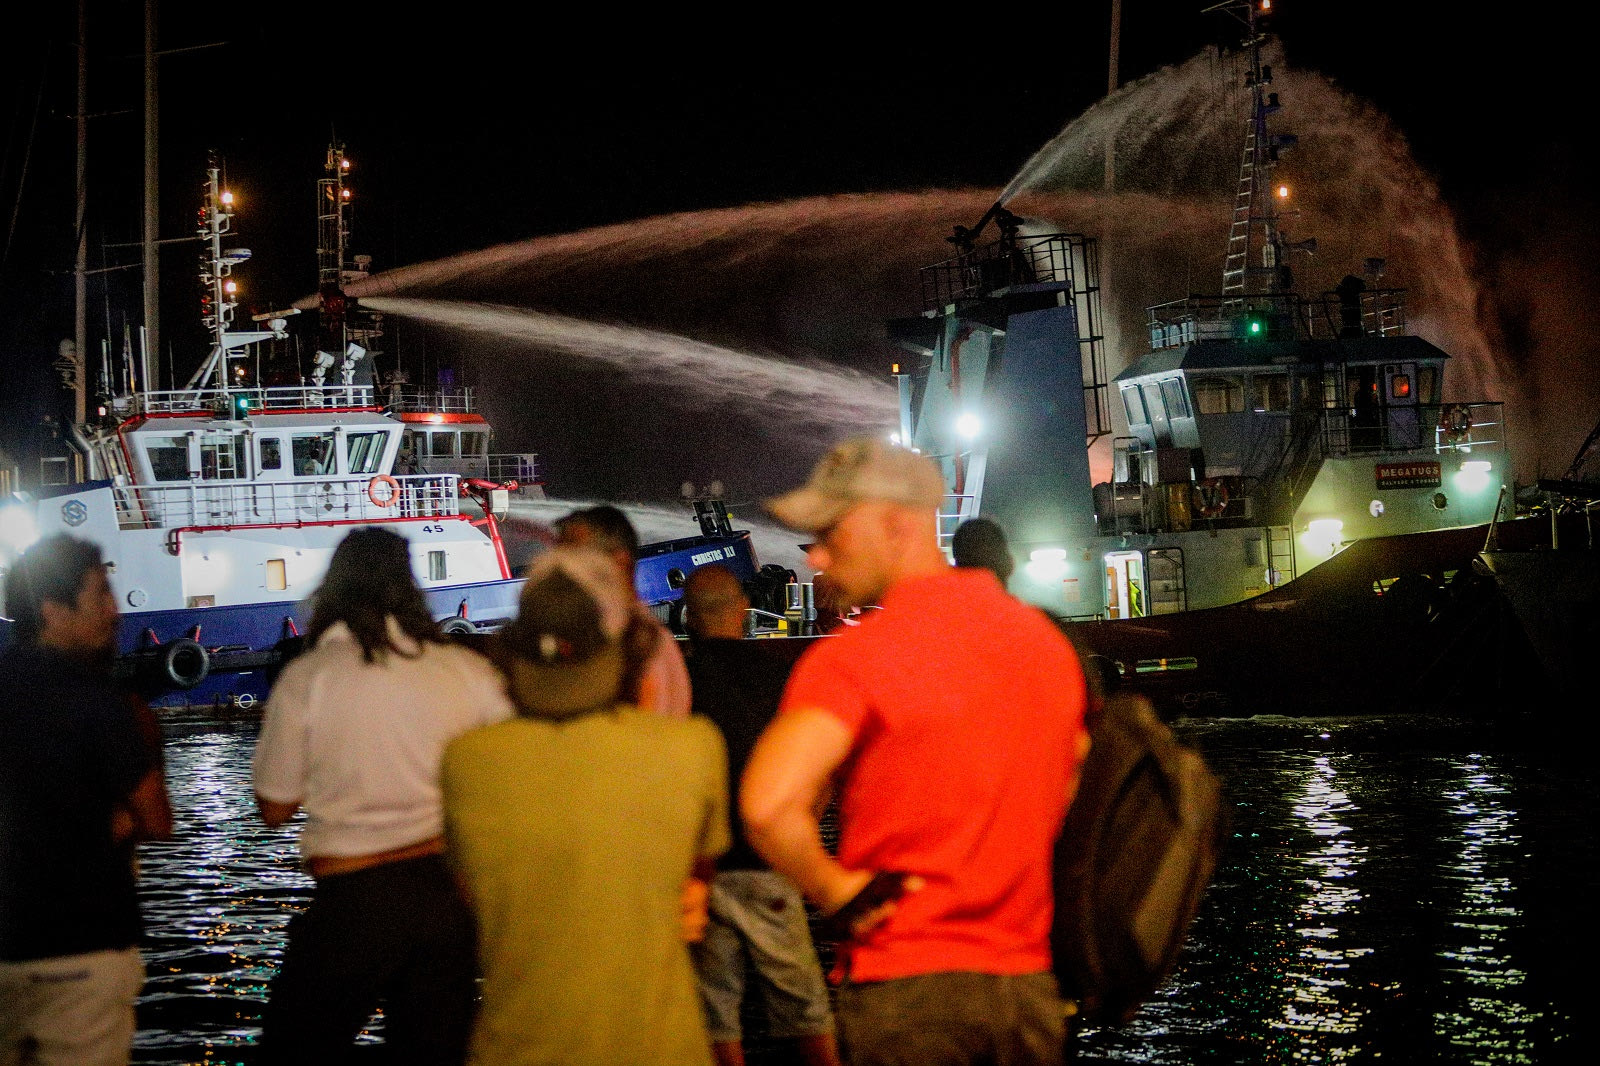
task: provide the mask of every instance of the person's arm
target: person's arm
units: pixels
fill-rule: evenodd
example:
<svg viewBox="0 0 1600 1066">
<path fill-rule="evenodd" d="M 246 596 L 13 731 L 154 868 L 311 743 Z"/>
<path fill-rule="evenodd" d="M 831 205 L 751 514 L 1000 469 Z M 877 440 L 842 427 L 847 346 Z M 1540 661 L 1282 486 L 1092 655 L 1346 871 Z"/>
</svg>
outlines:
<svg viewBox="0 0 1600 1066">
<path fill-rule="evenodd" d="M 272 829 L 287 824 L 303 803 L 309 759 L 307 730 L 303 712 L 309 697 L 309 661 L 302 657 L 290 664 L 279 678 L 267 703 L 252 763 L 252 781 L 257 810 L 263 822 Z"/>
<path fill-rule="evenodd" d="M 268 827 L 277 828 L 291 820 L 300 807 L 300 801 L 284 802 L 267 799 L 257 792 L 255 798 L 257 809 L 262 820 Z"/>
<path fill-rule="evenodd" d="M 137 841 L 172 839 L 173 831 L 173 818 L 170 800 L 164 778 L 164 764 L 160 724 L 150 706 L 144 700 L 135 700 L 135 720 L 141 737 L 153 760 L 153 764 L 137 783 L 125 802 L 131 819 L 130 840 Z"/>
<path fill-rule="evenodd" d="M 849 755 L 855 736 L 836 716 L 820 710 L 801 709 L 780 714 L 758 740 L 744 774 L 739 799 L 747 837 L 754 848 L 779 872 L 790 878 L 823 912 L 831 915 L 856 895 L 872 878 L 873 870 L 846 870 L 822 847 L 817 810 L 835 771 Z"/>
</svg>

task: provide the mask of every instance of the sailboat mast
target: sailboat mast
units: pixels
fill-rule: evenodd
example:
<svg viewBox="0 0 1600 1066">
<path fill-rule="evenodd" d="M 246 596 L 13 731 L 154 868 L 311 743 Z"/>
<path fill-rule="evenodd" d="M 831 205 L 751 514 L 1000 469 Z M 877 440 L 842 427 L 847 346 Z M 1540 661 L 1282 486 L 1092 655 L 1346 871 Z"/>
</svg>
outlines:
<svg viewBox="0 0 1600 1066">
<path fill-rule="evenodd" d="M 157 0 L 145 0 L 144 42 L 144 133 L 143 274 L 143 316 L 145 329 L 141 350 L 142 362 L 139 382 L 147 390 L 157 389 L 156 376 L 151 365 L 152 357 L 159 359 L 160 330 L 159 279 L 158 141 L 159 129 L 158 95 L 157 30 L 158 21 Z"/>
<path fill-rule="evenodd" d="M 81 424 L 86 420 L 87 334 L 87 155 L 88 89 L 87 35 L 87 0 L 78 0 L 77 21 L 78 48 L 76 114 L 76 255 L 74 271 L 74 423 Z"/>
</svg>

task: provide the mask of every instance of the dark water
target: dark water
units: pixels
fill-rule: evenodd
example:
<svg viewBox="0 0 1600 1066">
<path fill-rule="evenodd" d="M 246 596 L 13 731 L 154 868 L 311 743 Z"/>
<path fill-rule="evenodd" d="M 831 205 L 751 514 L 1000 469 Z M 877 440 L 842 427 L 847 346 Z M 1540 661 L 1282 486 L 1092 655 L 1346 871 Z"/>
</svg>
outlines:
<svg viewBox="0 0 1600 1066">
<path fill-rule="evenodd" d="M 1182 724 L 1224 778 L 1235 806 L 1229 846 L 1174 980 L 1126 1029 L 1087 1031 L 1078 1044 L 1089 1061 L 1324 1063 L 1360 1060 L 1455 1063 L 1549 1063 L 1579 1060 L 1577 1025 L 1595 979 L 1597 852 L 1595 772 L 1583 754 L 1524 721 L 1499 724 L 1402 717 L 1333 720 L 1257 719 Z M 255 819 L 247 778 L 254 726 L 202 721 L 168 727 L 168 767 L 180 820 L 178 841 L 146 850 L 143 898 L 150 931 L 147 984 L 135 1060 L 153 1063 L 249 1063 L 266 985 L 279 959 L 283 929 L 310 886 L 295 865 L 293 829 L 266 830 Z M 752 1063 L 782 1061 L 758 1051 Z"/>
</svg>

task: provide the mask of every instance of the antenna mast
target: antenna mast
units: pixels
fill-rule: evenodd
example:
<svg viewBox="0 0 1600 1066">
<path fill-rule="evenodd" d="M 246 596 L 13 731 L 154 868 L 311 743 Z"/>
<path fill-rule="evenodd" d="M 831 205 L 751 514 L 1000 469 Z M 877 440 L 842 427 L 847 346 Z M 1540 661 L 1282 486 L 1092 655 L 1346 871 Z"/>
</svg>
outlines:
<svg viewBox="0 0 1600 1066">
<path fill-rule="evenodd" d="M 1280 228 L 1275 202 L 1287 196 L 1287 187 L 1274 187 L 1270 177 L 1281 149 L 1297 143 L 1294 134 L 1269 134 L 1267 118 L 1281 108 L 1277 93 L 1267 91 L 1273 80 L 1272 67 L 1262 62 L 1262 50 L 1267 38 L 1263 23 L 1272 10 L 1273 0 L 1229 0 L 1204 9 L 1208 12 L 1223 11 L 1242 21 L 1247 29 L 1244 44 L 1250 61 L 1243 86 L 1250 93 L 1250 112 L 1248 116 L 1232 221 L 1225 251 L 1222 291 L 1227 305 L 1242 306 L 1250 296 L 1278 294 L 1290 291 L 1294 285 L 1288 259 L 1290 249 Z"/>
</svg>

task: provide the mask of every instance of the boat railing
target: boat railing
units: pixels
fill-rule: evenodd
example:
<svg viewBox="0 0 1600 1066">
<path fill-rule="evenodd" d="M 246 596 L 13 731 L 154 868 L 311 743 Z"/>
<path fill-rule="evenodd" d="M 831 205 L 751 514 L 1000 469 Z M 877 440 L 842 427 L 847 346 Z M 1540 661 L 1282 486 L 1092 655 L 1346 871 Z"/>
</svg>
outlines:
<svg viewBox="0 0 1600 1066">
<path fill-rule="evenodd" d="M 1356 337 L 1388 337 L 1406 334 L 1405 289 L 1370 289 L 1352 295 L 1328 292 L 1307 298 L 1294 293 L 1263 294 L 1250 296 L 1192 295 L 1146 308 L 1151 350 L 1174 348 L 1210 340 L 1238 341 L 1257 340 L 1328 340 Z"/>
<path fill-rule="evenodd" d="M 951 547 L 955 531 L 964 522 L 972 516 L 976 502 L 976 494 L 946 494 L 943 498 L 937 514 L 936 525 L 940 547 L 948 551 Z"/>
<path fill-rule="evenodd" d="M 416 412 L 458 414 L 472 413 L 476 410 L 472 386 L 436 385 L 428 386 L 405 383 L 394 383 L 381 390 L 385 405 L 397 412 Z"/>
<path fill-rule="evenodd" d="M 1324 454 L 1341 457 L 1367 453 L 1421 451 L 1464 453 L 1502 451 L 1507 447 L 1502 402 L 1469 402 L 1465 403 L 1399 405 L 1330 409 L 1323 412 L 1322 431 Z"/>
<path fill-rule="evenodd" d="M 369 385 L 344 385 L 340 384 L 256 387 L 224 390 L 213 388 L 153 391 L 139 394 L 134 408 L 141 413 L 228 412 L 240 397 L 249 412 L 339 408 L 367 408 L 375 406 L 374 389 Z"/>
<path fill-rule="evenodd" d="M 1018 235 L 981 245 L 952 258 L 921 269 L 924 309 L 934 312 L 954 303 L 976 299 L 1019 286 L 1072 287 L 1075 280 L 1093 278 L 1097 272 L 1095 243 L 1081 234 L 1058 233 L 1041 235 Z"/>
<path fill-rule="evenodd" d="M 445 473 L 500 482 L 515 481 L 521 486 L 530 486 L 539 482 L 539 471 L 536 453 L 493 453 L 484 455 L 446 457 L 419 457 L 414 460 L 417 473 Z"/>
<path fill-rule="evenodd" d="M 390 485 L 385 479 L 365 476 L 285 481 L 202 481 L 176 485 L 139 486 L 128 490 L 128 506 L 118 517 L 123 528 L 160 528 L 280 526 L 375 521 L 398 518 L 442 518 L 460 515 L 459 478 L 454 475 L 408 475 L 395 477 Z"/>
</svg>

